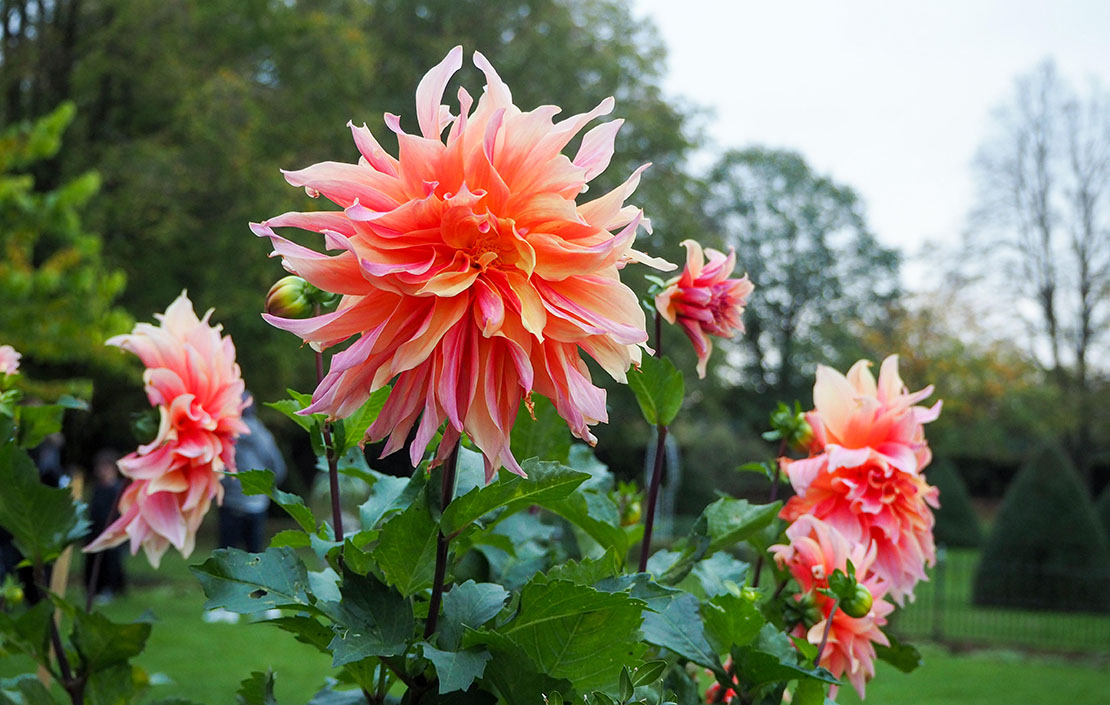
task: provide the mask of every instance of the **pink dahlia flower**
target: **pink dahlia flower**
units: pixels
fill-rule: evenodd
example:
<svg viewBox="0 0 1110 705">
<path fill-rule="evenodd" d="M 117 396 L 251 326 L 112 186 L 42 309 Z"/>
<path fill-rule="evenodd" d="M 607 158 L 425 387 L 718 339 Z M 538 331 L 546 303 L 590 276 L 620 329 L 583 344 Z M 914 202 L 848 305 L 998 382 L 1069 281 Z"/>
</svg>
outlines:
<svg viewBox="0 0 1110 705">
<path fill-rule="evenodd" d="M 19 362 L 22 355 L 9 345 L 0 345 L 0 375 L 5 376 L 13 375 L 17 373 L 19 368 Z"/>
<path fill-rule="evenodd" d="M 327 161 L 284 176 L 313 196 L 323 195 L 343 210 L 285 214 L 251 226 L 255 233 L 269 238 L 286 268 L 322 290 L 343 295 L 335 312 L 299 321 L 267 315 L 266 320 L 321 349 L 358 338 L 334 357 L 307 410 L 342 418 L 358 408 L 372 392 L 393 381 L 393 392 L 366 436 L 373 442 L 389 436 L 384 454 L 399 450 L 416 425 L 409 457 L 415 466 L 444 421 L 442 456 L 465 431 L 484 454 L 487 480 L 502 466 L 523 475 L 509 448 L 510 431 L 520 404 L 536 392 L 550 398 L 575 435 L 593 444 L 590 425 L 607 420 L 604 391 L 593 384 L 581 351 L 621 382 L 647 338 L 644 315 L 633 292 L 619 280 L 619 269 L 629 260 L 652 261 L 631 248 L 638 228 L 648 224 L 639 209 L 623 205 L 638 183 L 643 166 L 616 190 L 580 205 L 574 200 L 609 163 L 621 120 L 607 122 L 586 132 L 573 159 L 561 151 L 589 121 L 612 110 L 611 97 L 590 112 L 552 122 L 559 108 L 545 105 L 525 113 L 513 104 L 510 91 L 484 56 L 475 52 L 474 63 L 486 77 L 486 89 L 476 104 L 465 88 L 458 91 L 459 115 L 440 103 L 447 83 L 463 62 L 460 46 L 424 76 L 415 93 L 420 134 L 405 133 L 397 116 L 386 114 L 384 123 L 398 136 L 399 158 L 387 154 L 366 127 L 350 126 L 362 157 L 357 165 Z M 333 256 L 302 247 L 274 233 L 276 227 L 295 227 L 320 233 Z"/>
<path fill-rule="evenodd" d="M 88 553 L 110 548 L 130 539 L 132 555 L 141 545 L 154 567 L 171 544 L 187 557 L 194 548 L 195 534 L 213 499 L 222 501 L 221 473 L 235 470 L 234 438 L 250 431 L 241 418 L 244 402 L 244 386 L 231 337 L 220 335 L 222 327 L 209 324 L 210 310 L 199 320 L 185 291 L 161 314 L 154 315 L 161 325 L 138 323 L 130 334 L 115 336 L 106 342 L 136 354 L 145 365 L 144 380 L 148 398 L 160 411 L 160 426 L 156 439 L 118 461 L 121 473 L 132 480 L 118 501 L 120 517 L 85 549 Z"/>
<path fill-rule="evenodd" d="M 810 514 L 831 524 L 850 541 L 866 544 L 874 540 L 877 550 L 873 571 L 884 581 L 891 596 L 901 603 L 919 580 L 926 579 L 925 566 L 935 564 L 932 509 L 938 507 L 938 490 L 927 483 L 921 472 L 932 457 L 925 441 L 923 424 L 938 418 L 941 402 L 928 409 L 914 404 L 932 394 L 932 386 L 911 395 L 898 375 L 896 355 L 883 361 L 877 384 L 864 360 L 856 363 L 846 377 L 828 367 L 819 366 L 814 392 L 816 410 L 806 416 L 815 433 L 811 458 L 793 461 L 784 458 L 780 462 L 797 494 L 788 501 L 780 515 L 788 521 Z"/>
<path fill-rule="evenodd" d="M 854 618 L 838 609 L 833 616 L 827 642 L 819 664 L 838 678 L 846 676 L 862 699 L 865 694 L 865 683 L 874 676 L 875 644 L 889 645 L 889 641 L 881 630 L 894 606 L 884 599 L 884 585 L 870 570 L 876 557 L 876 543 L 864 544 L 847 539 L 832 525 L 805 514 L 799 518 L 785 531 L 790 544 L 772 546 L 770 550 L 779 566 L 788 570 L 802 589 L 795 600 L 812 599 L 823 618 L 812 625 L 798 624 L 792 633 L 817 647 L 821 643 L 835 600 L 819 592 L 817 588 L 829 588 L 828 579 L 836 569 L 847 573 L 847 561 L 851 560 L 856 572 L 855 578 L 870 591 L 873 599 L 870 611 L 864 617 Z"/>
<path fill-rule="evenodd" d="M 711 336 L 730 338 L 744 331 L 741 315 L 755 286 L 746 278 L 729 278 L 735 266 L 735 253 L 731 248 L 728 255 L 710 248 L 704 251 L 699 243 L 689 239 L 682 242 L 687 250 L 687 263 L 682 273 L 668 282 L 668 286 L 654 299 L 657 309 L 662 317 L 670 323 L 678 322 L 692 342 L 698 357 L 697 371 L 700 379 L 705 377 L 708 360 L 712 351 Z"/>
</svg>

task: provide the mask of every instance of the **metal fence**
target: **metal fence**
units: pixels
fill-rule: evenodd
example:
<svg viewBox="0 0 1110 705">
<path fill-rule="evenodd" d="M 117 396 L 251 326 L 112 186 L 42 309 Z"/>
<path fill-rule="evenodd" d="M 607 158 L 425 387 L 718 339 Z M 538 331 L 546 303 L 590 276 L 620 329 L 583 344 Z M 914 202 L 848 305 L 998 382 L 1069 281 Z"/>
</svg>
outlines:
<svg viewBox="0 0 1110 705">
<path fill-rule="evenodd" d="M 1110 612 L 1097 611 L 1095 604 L 1089 601 L 1090 592 L 1079 591 L 1080 597 L 1060 593 L 1081 585 L 1103 589 L 1110 584 L 1110 576 L 1092 576 L 1088 571 L 1046 570 L 1037 566 L 1016 567 L 1011 565 L 991 567 L 997 574 L 992 577 L 1006 581 L 1028 581 L 1045 600 L 1032 609 L 1027 598 L 1022 606 L 986 606 L 974 604 L 973 595 L 979 556 L 976 550 L 943 550 L 938 553 L 938 563 L 930 572 L 930 582 L 918 584 L 915 602 L 896 612 L 891 626 L 894 634 L 911 640 L 924 638 L 947 643 L 981 646 L 1004 646 L 1049 651 L 1110 654 Z M 1007 594 L 1003 589 L 1000 602 L 1006 603 Z M 1029 590 L 1014 590 L 1015 601 L 1018 594 Z"/>
</svg>

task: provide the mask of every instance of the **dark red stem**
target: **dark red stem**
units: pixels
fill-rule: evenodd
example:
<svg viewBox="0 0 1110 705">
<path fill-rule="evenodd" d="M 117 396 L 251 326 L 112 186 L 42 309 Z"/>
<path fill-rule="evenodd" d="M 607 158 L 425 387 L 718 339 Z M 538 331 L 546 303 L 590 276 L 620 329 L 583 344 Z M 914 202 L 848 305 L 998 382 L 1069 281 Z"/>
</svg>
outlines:
<svg viewBox="0 0 1110 705">
<path fill-rule="evenodd" d="M 444 535 L 441 529 L 438 534 L 437 543 L 436 561 L 429 610 L 424 632 L 424 638 L 429 639 L 436 631 L 445 578 L 450 537 Z M 457 463 L 460 440 L 455 445 L 444 467 L 441 489 L 441 510 L 446 510 L 454 494 Z"/>
</svg>

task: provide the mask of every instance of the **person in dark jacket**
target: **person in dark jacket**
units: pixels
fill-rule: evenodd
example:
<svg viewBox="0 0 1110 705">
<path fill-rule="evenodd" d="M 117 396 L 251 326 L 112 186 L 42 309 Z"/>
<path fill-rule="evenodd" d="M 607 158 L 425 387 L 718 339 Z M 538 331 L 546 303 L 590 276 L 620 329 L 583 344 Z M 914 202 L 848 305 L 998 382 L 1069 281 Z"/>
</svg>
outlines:
<svg viewBox="0 0 1110 705">
<path fill-rule="evenodd" d="M 99 536 L 117 516 L 117 503 L 126 483 L 118 471 L 117 462 L 122 455 L 114 449 L 106 448 L 95 454 L 93 472 L 93 487 L 89 503 L 89 515 L 92 525 L 89 538 Z M 125 544 L 98 553 L 85 555 L 85 583 L 99 600 L 106 600 L 124 593 L 126 589 L 126 578 L 123 561 Z"/>
<path fill-rule="evenodd" d="M 244 495 L 240 481 L 232 474 L 228 474 L 221 480 L 224 490 L 223 502 L 219 510 L 219 542 L 221 548 L 236 547 L 251 552 L 259 552 L 263 550 L 265 522 L 270 501 L 266 495 Z M 240 436 L 236 443 L 236 466 L 238 470 L 269 469 L 275 473 L 275 485 L 283 481 L 287 472 L 284 460 L 273 436 L 257 417 L 252 404 L 243 410 L 243 419 L 251 433 Z"/>
</svg>

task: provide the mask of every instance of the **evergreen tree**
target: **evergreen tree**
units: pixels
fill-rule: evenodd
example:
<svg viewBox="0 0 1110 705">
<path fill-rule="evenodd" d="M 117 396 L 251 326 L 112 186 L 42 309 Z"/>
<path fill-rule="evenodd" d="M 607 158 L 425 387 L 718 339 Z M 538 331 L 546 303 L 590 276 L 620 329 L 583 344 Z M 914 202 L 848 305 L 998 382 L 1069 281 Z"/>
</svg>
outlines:
<svg viewBox="0 0 1110 705">
<path fill-rule="evenodd" d="M 925 471 L 927 481 L 940 489 L 940 508 L 935 511 L 936 524 L 934 533 L 937 544 L 952 547 L 977 547 L 982 544 L 983 538 L 981 526 L 970 500 L 966 486 L 958 470 L 948 460 L 939 460 L 932 463 Z"/>
<path fill-rule="evenodd" d="M 1031 456 L 1008 490 L 980 560 L 974 587 L 974 603 L 982 605 L 1076 611 L 1110 611 L 1110 550 L 1104 530 L 1072 463 L 1058 446 L 1043 446 Z"/>
</svg>

